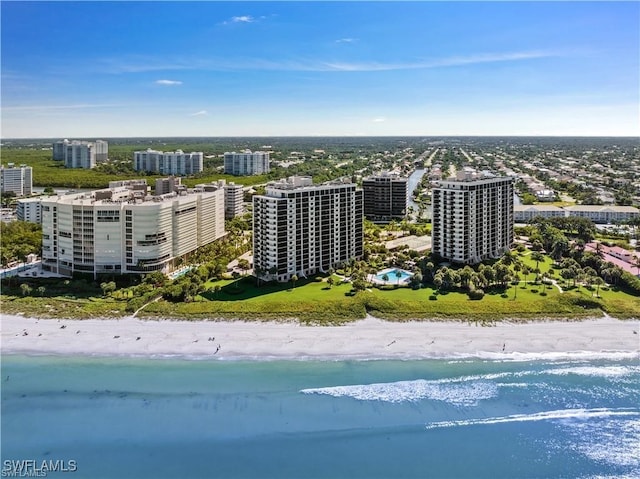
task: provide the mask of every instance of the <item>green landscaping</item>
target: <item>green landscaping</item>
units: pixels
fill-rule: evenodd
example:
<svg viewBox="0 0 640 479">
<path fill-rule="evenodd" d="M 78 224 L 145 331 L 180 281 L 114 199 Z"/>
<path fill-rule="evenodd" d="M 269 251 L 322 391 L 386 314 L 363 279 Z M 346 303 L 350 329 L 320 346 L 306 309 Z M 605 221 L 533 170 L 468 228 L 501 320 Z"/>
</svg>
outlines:
<svg viewBox="0 0 640 479">
<path fill-rule="evenodd" d="M 325 278 L 299 280 L 294 288 L 291 283 L 256 286 L 252 277 L 246 277 L 236 280 L 208 281 L 205 291 L 189 302 L 162 300 L 148 303 L 138 316 L 149 318 L 178 318 L 192 320 L 204 319 L 295 320 L 320 324 L 337 324 L 362 318 L 368 314 L 388 320 L 433 319 L 448 319 L 482 321 L 530 319 L 579 319 L 607 314 L 621 319 L 637 317 L 640 310 L 640 299 L 616 289 L 601 289 L 597 299 L 594 291 L 584 287 L 576 288 L 561 293 L 556 286 L 520 282 L 517 286 L 511 285 L 506 289 L 499 288 L 489 289 L 481 300 L 471 300 L 465 292 L 452 291 L 439 293 L 429 286 L 415 290 L 403 287 L 385 290 L 371 289 L 354 292 L 351 283 L 342 283 L 334 276 L 335 283 L 331 288 Z M 2 295 L 3 313 L 33 316 L 76 318 L 125 316 L 132 313 L 126 308 L 133 295 L 113 293 L 104 298 L 96 290 L 79 297 L 10 296 Z M 139 306 L 158 297 L 157 293 L 152 293 Z"/>
</svg>

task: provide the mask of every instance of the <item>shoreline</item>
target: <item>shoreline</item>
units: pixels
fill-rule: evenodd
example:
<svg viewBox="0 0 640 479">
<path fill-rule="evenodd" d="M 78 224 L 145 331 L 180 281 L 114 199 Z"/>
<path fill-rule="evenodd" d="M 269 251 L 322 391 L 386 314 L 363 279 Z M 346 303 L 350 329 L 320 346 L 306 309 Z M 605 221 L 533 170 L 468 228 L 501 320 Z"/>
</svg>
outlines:
<svg viewBox="0 0 640 479">
<path fill-rule="evenodd" d="M 227 321 L 211 320 L 189 321 L 170 319 L 139 319 L 131 317 L 116 319 L 44 319 L 2 314 L 1 334 L 3 355 L 115 357 L 269 361 L 274 360 L 373 360 L 454 359 L 475 358 L 492 360 L 577 359 L 607 358 L 612 359 L 631 359 L 640 357 L 640 320 L 619 320 L 608 317 L 578 320 L 497 321 L 486 326 L 476 322 L 454 321 L 386 321 L 372 317 L 338 326 L 308 326 L 297 322 Z"/>
</svg>

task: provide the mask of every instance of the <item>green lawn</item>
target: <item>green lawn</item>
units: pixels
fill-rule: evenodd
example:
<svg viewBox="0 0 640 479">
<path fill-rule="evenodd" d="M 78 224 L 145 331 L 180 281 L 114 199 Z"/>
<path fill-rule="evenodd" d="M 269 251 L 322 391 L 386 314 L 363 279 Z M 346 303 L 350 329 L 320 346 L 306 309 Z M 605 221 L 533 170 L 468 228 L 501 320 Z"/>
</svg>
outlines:
<svg viewBox="0 0 640 479">
<path fill-rule="evenodd" d="M 326 280 L 316 281 L 312 278 L 298 281 L 295 287 L 291 284 L 270 284 L 256 287 L 251 278 L 210 282 L 205 286 L 209 290 L 188 303 L 175 303 L 162 300 L 148 304 L 138 315 L 142 317 L 165 317 L 191 319 L 250 319 L 254 320 L 291 319 L 323 324 L 334 324 L 363 318 L 368 314 L 390 320 L 427 319 L 457 319 L 491 321 L 504 319 L 577 318 L 600 316 L 605 312 L 617 318 L 639 317 L 640 299 L 615 289 L 601 289 L 597 298 L 595 289 L 589 291 L 586 287 L 571 288 L 562 293 L 554 286 L 526 284 L 522 281 L 516 286 L 510 284 L 506 291 L 489 290 L 481 300 L 470 300 L 466 294 L 458 292 L 438 293 L 431 288 L 412 290 L 408 288 L 381 290 L 374 288 L 354 294 L 350 284 L 338 284 L 338 277 L 335 285 L 330 289 Z M 32 316 L 80 318 L 125 316 L 127 301 L 116 294 L 115 299 L 95 296 L 81 298 L 22 296 L 2 296 L 2 311 L 7 314 L 21 313 Z M 213 291 L 216 286 L 221 287 L 218 292 Z"/>
</svg>

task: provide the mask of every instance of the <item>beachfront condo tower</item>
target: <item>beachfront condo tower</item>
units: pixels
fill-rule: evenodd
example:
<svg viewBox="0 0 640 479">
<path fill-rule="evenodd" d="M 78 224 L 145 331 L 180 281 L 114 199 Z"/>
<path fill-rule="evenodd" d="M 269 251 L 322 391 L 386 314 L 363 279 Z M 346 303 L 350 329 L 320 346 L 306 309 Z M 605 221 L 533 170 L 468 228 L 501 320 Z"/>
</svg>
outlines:
<svg viewBox="0 0 640 479">
<path fill-rule="evenodd" d="M 259 278 L 267 281 L 276 280 L 280 282 L 289 281 L 295 275 L 302 278 L 334 268 L 351 259 L 361 258 L 363 251 L 363 206 L 362 191 L 356 188 L 355 184 L 336 181 L 314 186 L 310 177 L 291 177 L 267 185 L 265 194 L 253 197 L 253 210 L 254 274 Z"/>
<path fill-rule="evenodd" d="M 364 207 L 364 214 L 365 218 L 375 223 L 382 224 L 388 223 L 393 220 L 400 220 L 404 219 L 407 211 L 408 201 L 408 179 L 395 174 L 385 172 L 381 174 L 365 178 L 362 183 Z"/>
<path fill-rule="evenodd" d="M 158 196 L 148 195 L 146 189 L 138 188 L 138 182 L 129 182 L 123 185 L 95 191 L 42 198 L 43 248 L 43 269 L 67 276 L 77 273 L 108 274 L 145 273 L 155 271 L 168 273 L 174 270 L 181 258 L 185 258 L 197 248 L 208 244 L 225 235 L 224 214 L 224 193 L 222 189 L 209 192 L 193 190 L 174 192 Z"/>
<path fill-rule="evenodd" d="M 250 149 L 239 153 L 235 152 L 224 152 L 224 173 L 237 176 L 248 175 L 253 175 L 269 173 L 270 169 L 270 153 L 261 151 L 252 152 Z"/>
<path fill-rule="evenodd" d="M 513 179 L 509 177 L 496 177 L 486 172 L 480 173 L 465 168 L 454 178 L 437 182 L 432 191 L 432 251 L 445 259 L 456 263 L 475 264 L 487 259 L 498 258 L 508 251 L 513 241 Z"/>
</svg>

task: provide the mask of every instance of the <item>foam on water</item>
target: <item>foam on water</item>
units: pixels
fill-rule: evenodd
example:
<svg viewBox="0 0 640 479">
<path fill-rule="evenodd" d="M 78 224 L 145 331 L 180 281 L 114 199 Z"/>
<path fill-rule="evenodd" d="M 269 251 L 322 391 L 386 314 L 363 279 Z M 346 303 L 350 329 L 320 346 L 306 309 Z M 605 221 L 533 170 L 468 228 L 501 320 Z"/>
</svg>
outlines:
<svg viewBox="0 0 640 479">
<path fill-rule="evenodd" d="M 530 414 L 521 414 L 498 417 L 483 418 L 452 421 L 445 421 L 430 423 L 426 425 L 426 429 L 446 428 L 451 427 L 481 425 L 488 425 L 504 423 L 541 421 L 573 419 L 584 419 L 599 418 L 617 416 L 640 416 L 640 411 L 626 408 L 616 409 L 599 408 L 589 409 L 580 408 L 576 409 L 570 409 L 547 411 Z"/>
<path fill-rule="evenodd" d="M 415 380 L 413 381 L 403 381 L 388 383 L 379 383 L 364 385 L 339 386 L 323 388 L 304 389 L 300 392 L 307 394 L 313 394 L 328 395 L 334 397 L 347 397 L 363 401 L 380 401 L 393 403 L 408 402 L 415 402 L 426 399 L 441 401 L 460 406 L 476 406 L 479 401 L 492 398 L 497 395 L 497 385 L 491 382 L 475 381 L 461 383 L 461 381 L 445 380 L 430 381 L 426 380 Z"/>
<path fill-rule="evenodd" d="M 640 367 L 622 366 L 603 366 L 599 367 L 591 366 L 579 366 L 573 367 L 551 369 L 546 371 L 547 374 L 562 375 L 567 375 L 571 374 L 585 376 L 590 376 L 610 378 L 616 378 L 623 377 L 638 373 L 640 372 Z"/>
<path fill-rule="evenodd" d="M 604 423 L 582 422 L 565 425 L 574 442 L 570 449 L 575 450 L 594 461 L 619 466 L 629 466 L 640 468 L 640 423 L 640 419 L 623 420 L 615 419 Z"/>
<path fill-rule="evenodd" d="M 542 361 L 560 362 L 558 361 L 582 361 L 609 360 L 613 361 L 639 359 L 639 351 L 604 350 L 606 351 L 577 351 L 555 352 L 541 352 L 533 353 L 515 352 L 507 353 L 485 352 L 478 352 L 472 356 L 492 361 L 517 362 Z M 460 359 L 465 357 L 461 355 Z"/>
</svg>

